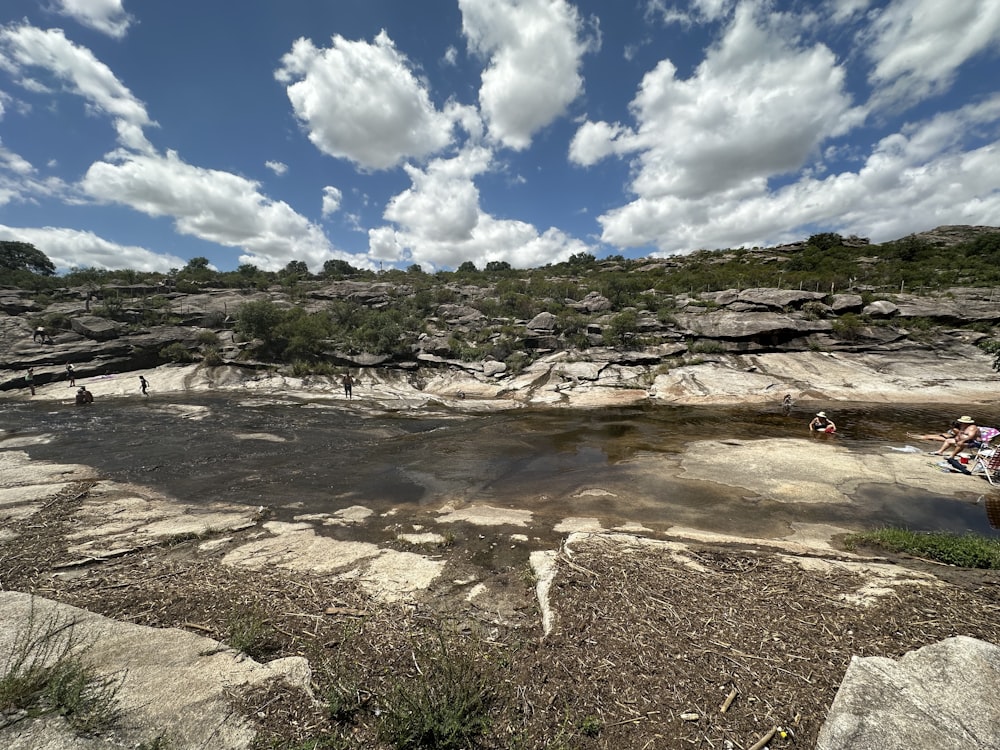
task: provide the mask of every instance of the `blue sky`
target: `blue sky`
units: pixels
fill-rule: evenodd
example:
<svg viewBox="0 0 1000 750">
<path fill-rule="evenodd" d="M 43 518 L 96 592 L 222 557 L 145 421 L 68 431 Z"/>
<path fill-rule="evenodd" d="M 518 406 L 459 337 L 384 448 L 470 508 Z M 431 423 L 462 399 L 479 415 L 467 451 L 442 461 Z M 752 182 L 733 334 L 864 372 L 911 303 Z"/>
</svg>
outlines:
<svg viewBox="0 0 1000 750">
<path fill-rule="evenodd" d="M 1000 225 L 1000 7 L 996 0 L 423 0 L 259 0 L 237 3 L 214 0 L 5 0 L 0 8 L 0 238 L 32 242 L 62 270 L 87 266 L 167 271 L 201 255 L 222 271 L 247 263 L 272 271 L 302 260 L 315 272 L 330 258 L 373 269 L 419 265 L 427 271 L 498 261 L 534 268 L 575 254 L 661 256 L 697 250 L 775 244 L 828 230 L 886 241 L 944 224 Z"/>
</svg>

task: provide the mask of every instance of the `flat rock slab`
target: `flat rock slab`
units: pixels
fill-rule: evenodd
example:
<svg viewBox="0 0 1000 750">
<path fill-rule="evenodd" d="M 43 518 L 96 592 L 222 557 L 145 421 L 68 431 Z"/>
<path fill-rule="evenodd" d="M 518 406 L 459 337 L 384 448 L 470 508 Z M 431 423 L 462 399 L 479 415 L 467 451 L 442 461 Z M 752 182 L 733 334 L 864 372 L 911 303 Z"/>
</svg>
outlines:
<svg viewBox="0 0 1000 750">
<path fill-rule="evenodd" d="M 278 680 L 300 687 L 308 696 L 311 673 L 308 663 L 303 657 L 288 657 L 263 665 L 212 639 L 177 629 L 159 629 L 112 620 L 71 606 L 17 592 L 1 592 L 0 597 L 0 663 L 7 664 L 9 657 L 17 651 L 26 628 L 34 628 L 36 633 L 49 632 L 53 625 L 71 624 L 71 638 L 85 647 L 81 657 L 99 673 L 121 681 L 117 697 L 125 718 L 111 732 L 111 737 L 79 738 L 62 718 L 26 719 L 0 729 L 0 746 L 10 750 L 37 750 L 41 748 L 78 748 L 82 750 L 150 746 L 161 735 L 169 747 L 238 750 L 250 747 L 255 735 L 249 723 L 234 711 L 226 698 L 227 691 L 263 686 Z"/>
<path fill-rule="evenodd" d="M 374 598 L 384 602 L 407 600 L 416 592 L 426 589 L 441 573 L 445 566 L 445 561 L 414 553 L 384 548 L 368 542 L 338 540 L 316 534 L 312 526 L 306 523 L 268 522 L 262 525 L 268 535 L 235 547 L 222 558 L 223 564 L 259 570 L 275 567 L 289 570 L 319 574 L 334 574 L 339 578 L 355 580 Z"/>
<path fill-rule="evenodd" d="M 685 476 L 748 489 L 777 502 L 844 504 L 852 502 L 851 496 L 863 484 L 886 484 L 908 486 L 951 497 L 959 492 L 982 493 L 987 486 L 982 477 L 943 473 L 933 464 L 940 459 L 917 453 L 905 453 L 887 450 L 882 454 L 856 453 L 837 445 L 834 437 L 817 437 L 815 441 L 787 439 L 735 440 L 702 441 L 690 444 L 682 459 Z M 817 446 L 817 441 L 827 441 L 827 445 Z"/>
<path fill-rule="evenodd" d="M 898 660 L 879 657 L 853 658 L 818 738 L 817 750 L 911 750 L 918 748 L 941 750 L 996 750 L 1000 745 L 1000 646 L 960 635 L 908 653 Z"/>
</svg>

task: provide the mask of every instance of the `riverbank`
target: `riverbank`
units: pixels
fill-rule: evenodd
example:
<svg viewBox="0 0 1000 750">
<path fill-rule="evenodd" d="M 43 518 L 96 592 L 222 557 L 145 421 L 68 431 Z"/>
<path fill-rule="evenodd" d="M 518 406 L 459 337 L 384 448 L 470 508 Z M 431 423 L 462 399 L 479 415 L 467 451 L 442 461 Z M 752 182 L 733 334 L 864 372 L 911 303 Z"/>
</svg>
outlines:
<svg viewBox="0 0 1000 750">
<path fill-rule="evenodd" d="M 961 354 L 905 351 L 885 354 L 811 352 L 707 356 L 699 363 L 670 368 L 607 362 L 592 352 L 585 361 L 564 351 L 541 357 L 516 375 L 493 377 L 480 372 L 450 368 L 419 368 L 405 371 L 379 368 L 351 368 L 354 379 L 351 402 L 358 408 L 413 410 L 436 406 L 472 413 L 527 407 L 586 408 L 648 404 L 677 405 L 779 404 L 787 393 L 795 403 L 827 404 L 841 402 L 954 404 L 960 408 L 992 403 L 1000 383 L 1000 374 L 992 369 L 992 358 L 970 345 Z M 231 365 L 213 366 L 175 365 L 76 379 L 96 397 L 141 397 L 139 375 L 149 380 L 151 394 L 220 391 L 317 399 L 346 399 L 338 376 L 293 377 L 276 368 L 261 369 Z M 65 378 L 36 387 L 35 397 L 24 390 L 4 393 L 3 399 L 33 399 L 71 402 L 74 391 Z"/>
</svg>

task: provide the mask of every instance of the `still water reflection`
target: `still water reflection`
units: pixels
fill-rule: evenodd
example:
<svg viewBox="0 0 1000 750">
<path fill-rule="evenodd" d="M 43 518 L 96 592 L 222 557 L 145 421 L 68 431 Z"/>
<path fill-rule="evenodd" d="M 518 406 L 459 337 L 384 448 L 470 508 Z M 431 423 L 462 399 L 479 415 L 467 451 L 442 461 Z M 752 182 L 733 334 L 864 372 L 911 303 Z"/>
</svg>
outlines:
<svg viewBox="0 0 1000 750">
<path fill-rule="evenodd" d="M 609 525 L 632 522 L 662 529 L 675 524 L 728 533 L 775 535 L 796 522 L 827 523 L 854 528 L 891 524 L 922 530 L 974 531 L 1000 536 L 990 523 L 990 484 L 982 482 L 982 499 L 943 497 L 918 490 L 876 486 L 861 487 L 851 505 L 832 507 L 770 503 L 749 499 L 722 485 L 667 477 L 661 467 L 694 439 L 777 437 L 808 438 L 806 428 L 813 409 L 793 409 L 786 415 L 779 406 L 726 408 L 649 406 L 583 411 L 519 411 L 473 416 L 440 412 L 401 415 L 364 413 L 354 403 L 245 400 L 213 395 L 107 400 L 86 408 L 40 403 L 5 403 L 0 424 L 7 438 L 0 449 L 16 442 L 35 459 L 91 465 L 112 480 L 137 482 L 186 500 L 213 500 L 270 506 L 279 512 L 330 512 L 357 503 L 382 511 L 398 507 L 436 508 L 446 502 L 474 502 L 533 510 L 537 517 L 596 516 Z M 906 433 L 942 430 L 958 414 L 942 406 L 838 405 L 831 413 L 839 427 L 838 443 L 851 450 L 877 452 L 910 444 L 927 451 L 931 444 L 913 442 Z M 1000 409 L 976 411 L 980 424 L 1000 424 Z"/>
</svg>

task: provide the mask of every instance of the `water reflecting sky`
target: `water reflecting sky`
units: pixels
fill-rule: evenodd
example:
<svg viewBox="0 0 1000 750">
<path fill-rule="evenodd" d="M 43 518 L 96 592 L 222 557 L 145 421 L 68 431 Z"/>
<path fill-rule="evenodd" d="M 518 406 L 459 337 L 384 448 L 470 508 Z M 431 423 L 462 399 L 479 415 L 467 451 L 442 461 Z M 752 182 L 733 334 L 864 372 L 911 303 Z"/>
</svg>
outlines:
<svg viewBox="0 0 1000 750">
<path fill-rule="evenodd" d="M 986 504 L 883 485 L 860 487 L 851 506 L 798 507 L 749 499 L 719 484 L 663 478 L 647 467 L 681 452 L 688 441 L 717 438 L 804 437 L 814 408 L 794 408 L 786 415 L 778 407 L 640 407 L 596 410 L 523 410 L 474 416 L 441 412 L 402 415 L 368 414 L 339 402 L 264 401 L 213 395 L 157 395 L 149 398 L 105 399 L 86 409 L 44 402 L 4 403 L 0 423 L 7 436 L 43 438 L 43 442 L 23 447 L 34 459 L 91 465 L 111 480 L 136 482 L 188 501 L 217 500 L 275 507 L 295 505 L 297 512 L 328 512 L 357 503 L 382 511 L 401 506 L 436 508 L 446 502 L 476 502 L 529 509 L 542 516 L 598 516 L 611 524 L 632 521 L 659 528 L 677 524 L 721 532 L 770 535 L 776 527 L 797 522 L 817 522 L 859 528 L 891 524 L 922 530 L 941 529 L 997 534 L 987 521 Z M 914 444 L 907 432 L 938 432 L 960 414 L 945 406 L 837 405 L 825 408 L 839 425 L 838 444 L 857 451 L 883 451 L 886 445 Z M 1000 410 L 977 409 L 978 423 L 1000 425 Z M 984 498 L 990 496 L 991 486 L 983 480 Z"/>
</svg>

